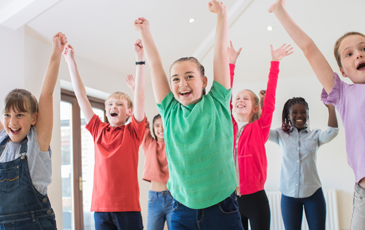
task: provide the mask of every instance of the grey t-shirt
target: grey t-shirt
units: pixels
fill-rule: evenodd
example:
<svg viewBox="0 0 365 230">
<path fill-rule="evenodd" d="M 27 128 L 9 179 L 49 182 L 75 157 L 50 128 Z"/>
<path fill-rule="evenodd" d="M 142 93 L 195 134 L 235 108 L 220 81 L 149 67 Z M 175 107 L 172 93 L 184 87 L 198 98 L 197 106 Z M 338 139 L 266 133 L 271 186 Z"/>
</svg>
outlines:
<svg viewBox="0 0 365 230">
<path fill-rule="evenodd" d="M 37 138 L 37 132 L 35 128 L 31 127 L 30 131 L 27 135 L 28 141 L 27 145 L 28 147 L 26 155 L 27 157 L 29 170 L 32 181 L 37 191 L 44 195 L 47 193 L 47 187 L 51 182 L 52 169 L 51 160 L 51 152 L 50 147 L 48 152 L 44 152 L 40 151 L 40 149 Z M 0 157 L 0 163 L 12 161 L 20 157 L 19 150 L 20 152 L 20 143 L 8 142 L 3 152 Z M 9 136 L 8 135 L 5 129 L 0 130 L 0 142 Z"/>
</svg>

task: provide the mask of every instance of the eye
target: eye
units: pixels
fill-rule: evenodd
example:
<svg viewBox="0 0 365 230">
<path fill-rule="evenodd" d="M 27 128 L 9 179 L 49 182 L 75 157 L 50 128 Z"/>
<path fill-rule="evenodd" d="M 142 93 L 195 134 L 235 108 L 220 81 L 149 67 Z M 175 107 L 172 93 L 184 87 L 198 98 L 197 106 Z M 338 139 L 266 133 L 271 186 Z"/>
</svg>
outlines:
<svg viewBox="0 0 365 230">
<path fill-rule="evenodd" d="M 348 57 L 352 56 L 352 53 L 351 52 L 347 54 L 346 57 Z"/>
<path fill-rule="evenodd" d="M 25 115 L 21 114 L 17 114 L 17 117 L 23 117 Z"/>
<path fill-rule="evenodd" d="M 192 75 L 188 75 L 187 78 L 190 79 L 195 77 Z"/>
<path fill-rule="evenodd" d="M 173 78 L 172 81 L 176 81 L 175 82 L 179 80 L 178 78 Z"/>
<path fill-rule="evenodd" d="M 362 50 L 360 51 L 365 51 L 365 47 L 364 47 L 360 49 Z"/>
<path fill-rule="evenodd" d="M 11 115 L 7 114 L 4 114 L 4 117 L 9 117 Z"/>
</svg>

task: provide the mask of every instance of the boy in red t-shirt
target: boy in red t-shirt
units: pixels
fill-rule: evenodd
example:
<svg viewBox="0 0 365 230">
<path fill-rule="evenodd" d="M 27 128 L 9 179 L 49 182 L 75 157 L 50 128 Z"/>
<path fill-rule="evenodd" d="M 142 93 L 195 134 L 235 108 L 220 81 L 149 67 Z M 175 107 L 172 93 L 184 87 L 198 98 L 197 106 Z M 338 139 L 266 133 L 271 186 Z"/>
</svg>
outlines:
<svg viewBox="0 0 365 230">
<path fill-rule="evenodd" d="M 94 112 L 86 94 L 85 88 L 78 72 L 74 57 L 74 50 L 71 45 L 67 45 L 64 51 L 64 55 L 68 65 L 74 90 L 79 104 L 84 115 L 87 123 L 86 127 L 94 138 L 95 152 L 94 181 L 92 198 L 91 211 L 94 211 L 95 227 L 97 230 L 118 229 L 124 228 L 125 229 L 143 229 L 140 204 L 139 201 L 139 189 L 137 172 L 138 162 L 138 153 L 139 147 L 143 139 L 145 129 L 144 108 L 144 92 L 145 88 L 144 69 L 144 53 L 141 40 L 137 40 L 134 45 L 137 60 L 136 65 L 136 76 L 134 97 L 135 107 L 133 113 L 133 103 L 128 95 L 121 92 L 116 92 L 110 95 L 105 102 L 105 111 L 110 124 L 102 122 Z M 129 124 L 125 125 L 130 116 L 132 120 Z M 127 79 L 133 77 L 128 75 Z"/>
</svg>

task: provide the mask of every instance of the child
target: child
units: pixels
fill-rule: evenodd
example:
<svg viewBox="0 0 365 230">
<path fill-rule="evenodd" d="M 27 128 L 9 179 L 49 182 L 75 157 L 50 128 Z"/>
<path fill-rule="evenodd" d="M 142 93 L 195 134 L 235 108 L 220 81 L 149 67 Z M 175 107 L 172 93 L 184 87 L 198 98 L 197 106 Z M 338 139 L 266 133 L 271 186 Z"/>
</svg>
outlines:
<svg viewBox="0 0 365 230">
<path fill-rule="evenodd" d="M 56 229 L 55 215 L 47 195 L 47 187 L 51 182 L 51 176 L 52 170 L 50 145 L 53 125 L 53 93 L 57 81 L 61 57 L 63 49 L 67 42 L 65 35 L 61 33 L 57 33 L 53 38 L 52 43 L 52 52 L 42 86 L 39 102 L 29 91 L 22 89 L 15 89 L 8 93 L 4 101 L 3 113 L 4 125 L 0 124 L 0 220 L 0 229 L 12 229 L 27 230 L 44 229 L 51 230 Z"/>
<path fill-rule="evenodd" d="M 325 229 L 326 211 L 326 205 L 316 165 L 317 151 L 320 146 L 330 141 L 338 135 L 338 128 L 334 105 L 327 105 L 329 113 L 328 126 L 327 131 L 315 130 L 310 130 L 309 125 L 309 110 L 307 102 L 302 98 L 298 97 L 290 99 L 285 103 L 282 114 L 282 127 L 275 130 L 271 130 L 269 136 L 269 140 L 278 144 L 282 150 L 281 173 L 280 177 L 279 188 L 282 193 L 281 204 L 281 208 L 285 229 L 301 229 L 303 208 L 304 207 L 308 223 L 309 229 Z"/>
<path fill-rule="evenodd" d="M 207 229 L 211 230 L 218 229 L 243 229 L 240 220 L 235 192 L 236 185 L 235 178 L 234 163 L 231 155 L 233 150 L 232 141 L 232 126 L 229 107 L 230 95 L 230 82 L 228 60 L 226 48 L 228 41 L 228 9 L 220 2 L 214 0 L 209 2 L 209 10 L 217 15 L 217 26 L 214 53 L 214 80 L 213 85 L 209 93 L 205 95 L 205 88 L 207 84 L 207 79 L 204 75 L 204 67 L 194 58 L 182 58 L 174 62 L 171 68 L 171 92 L 163 68 L 161 59 L 153 40 L 149 27 L 149 22 L 143 18 L 138 18 L 135 22 L 134 26 L 141 36 L 146 52 L 146 56 L 151 68 L 153 86 L 155 97 L 163 122 L 167 157 L 170 177 L 167 186 L 174 198 L 172 220 L 172 229 Z"/>
<path fill-rule="evenodd" d="M 347 33 L 337 40 L 334 50 L 336 60 L 342 75 L 349 78 L 354 84 L 347 84 L 341 80 L 336 73 L 334 73 L 328 62 L 313 41 L 293 20 L 285 10 L 285 0 L 278 0 L 270 7 L 269 12 L 273 12 L 288 33 L 294 41 L 302 50 L 321 84 L 324 88 L 322 95 L 322 100 L 327 104 L 333 104 L 340 114 L 342 119 L 345 130 L 347 156 L 349 165 L 353 169 L 355 176 L 354 208 L 352 218 L 351 229 L 361 230 L 365 230 L 365 158 L 364 145 L 365 133 L 364 128 L 365 124 L 362 116 L 365 106 L 365 97 L 362 96 L 365 89 L 365 74 L 364 70 L 365 56 L 365 35 L 357 32 L 353 32 Z"/>
<path fill-rule="evenodd" d="M 153 137 L 151 134 L 149 123 L 146 118 L 145 122 L 146 126 L 142 146 L 145 156 L 145 161 L 144 170 L 142 178 L 146 181 L 151 182 L 151 186 L 148 196 L 147 227 L 148 230 L 163 230 L 165 221 L 166 221 L 169 230 L 171 227 L 172 205 L 172 197 L 166 186 L 169 176 L 168 165 L 166 157 L 166 152 L 163 132 L 164 132 L 162 120 L 160 114 L 157 114 L 153 119 L 152 129 Z M 129 75 L 126 80 L 128 85 L 134 93 L 135 84 L 133 76 Z"/>
<path fill-rule="evenodd" d="M 143 48 L 140 40 L 137 40 L 134 45 L 137 59 L 136 66 L 136 90 L 134 93 L 134 100 L 136 105 L 133 114 L 133 104 L 128 95 L 118 92 L 111 94 L 105 102 L 105 111 L 110 124 L 102 122 L 97 115 L 93 112 L 92 107 L 87 98 L 86 91 L 78 72 L 74 57 L 74 50 L 71 45 L 67 45 L 64 52 L 65 58 L 68 64 L 72 82 L 78 102 L 85 117 L 87 123 L 86 127 L 90 132 L 93 137 L 95 145 L 95 155 L 94 180 L 91 210 L 95 212 L 94 216 L 96 229 L 143 229 L 140 204 L 139 201 L 139 190 L 137 170 L 138 164 L 138 151 L 143 138 L 145 124 L 144 121 L 144 59 Z M 132 120 L 130 124 L 124 125 L 127 121 L 132 115 Z"/>
<path fill-rule="evenodd" d="M 271 45 L 271 51 L 272 59 L 267 90 L 267 97 L 264 101 L 261 116 L 259 119 L 259 99 L 251 90 L 244 90 L 239 92 L 236 97 L 233 104 L 234 110 L 237 115 L 237 121 L 233 118 L 234 135 L 235 151 L 234 158 L 236 163 L 237 179 L 237 189 L 239 208 L 241 215 L 242 224 L 245 229 L 248 229 L 248 219 L 252 230 L 261 230 L 270 229 L 270 210 L 268 200 L 264 189 L 264 185 L 267 175 L 267 161 L 265 148 L 265 144 L 268 138 L 273 114 L 275 107 L 275 97 L 279 68 L 279 63 L 283 57 L 293 54 L 290 45 L 285 45 L 274 51 Z M 233 70 L 231 67 L 232 83 L 233 81 Z"/>
</svg>

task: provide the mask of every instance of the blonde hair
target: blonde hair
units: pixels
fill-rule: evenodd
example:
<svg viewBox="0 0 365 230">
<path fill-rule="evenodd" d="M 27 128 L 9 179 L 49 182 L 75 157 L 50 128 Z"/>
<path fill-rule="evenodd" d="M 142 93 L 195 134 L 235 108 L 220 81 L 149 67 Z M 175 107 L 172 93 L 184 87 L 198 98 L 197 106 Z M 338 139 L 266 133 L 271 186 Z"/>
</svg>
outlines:
<svg viewBox="0 0 365 230">
<path fill-rule="evenodd" d="M 341 57 L 338 51 L 339 51 L 339 47 L 341 44 L 341 43 L 346 37 L 354 35 L 358 35 L 364 37 L 365 39 L 365 35 L 359 32 L 349 32 L 347 33 L 346 33 L 337 40 L 334 47 L 334 55 L 336 60 L 339 67 L 342 68 Z"/>
<path fill-rule="evenodd" d="M 119 98 L 117 99 L 121 98 L 126 100 L 127 102 L 128 109 L 129 108 L 133 109 L 133 102 L 130 97 L 126 94 L 122 92 L 117 91 L 117 92 L 112 93 L 105 101 L 105 105 L 109 99 L 114 98 Z"/>
<path fill-rule="evenodd" d="M 38 102 L 36 98 L 33 94 L 28 91 L 24 89 L 13 89 L 13 90 L 9 92 L 5 98 L 3 108 L 3 113 L 7 113 L 12 109 L 13 111 L 22 112 L 27 112 L 31 114 L 37 113 L 38 111 Z"/>
<path fill-rule="evenodd" d="M 252 91 L 248 89 L 243 90 L 246 91 L 248 91 L 251 95 L 251 99 L 253 99 L 252 101 L 254 106 L 258 106 L 259 109 L 258 112 L 254 113 L 252 117 L 250 122 L 248 123 L 251 123 L 259 119 L 261 113 L 260 104 L 259 106 L 260 101 L 259 97 Z"/>
</svg>

